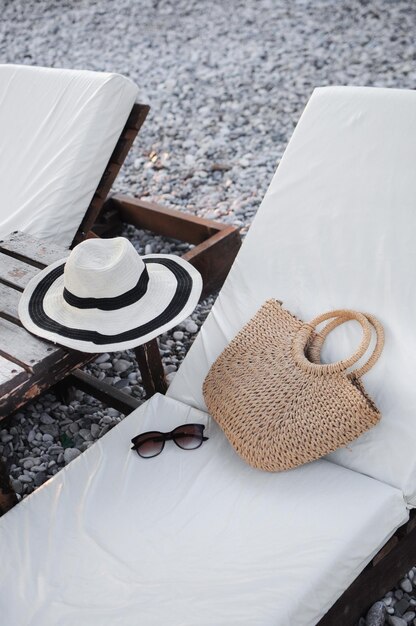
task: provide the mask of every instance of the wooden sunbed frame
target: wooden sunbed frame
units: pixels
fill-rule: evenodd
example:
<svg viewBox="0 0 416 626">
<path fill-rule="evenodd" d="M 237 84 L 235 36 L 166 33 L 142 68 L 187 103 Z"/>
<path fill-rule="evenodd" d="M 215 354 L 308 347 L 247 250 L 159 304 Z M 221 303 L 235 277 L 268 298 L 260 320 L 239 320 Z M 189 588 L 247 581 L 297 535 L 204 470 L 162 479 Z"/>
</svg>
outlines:
<svg viewBox="0 0 416 626">
<path fill-rule="evenodd" d="M 203 277 L 203 290 L 201 299 L 220 289 L 227 275 L 241 244 L 240 232 L 236 227 L 219 222 L 198 217 L 185 212 L 164 207 L 155 203 L 148 202 L 120 194 L 116 194 L 106 200 L 99 221 L 94 224 L 93 231 L 100 236 L 105 236 L 114 232 L 124 223 L 132 224 L 139 229 L 149 230 L 156 234 L 186 242 L 194 247 L 182 256 L 197 268 Z"/>
<path fill-rule="evenodd" d="M 169 209 L 122 195 L 109 196 L 110 189 L 150 109 L 148 105 L 136 103 L 133 107 L 92 199 L 70 247 L 74 246 L 89 237 L 113 235 L 126 222 L 161 235 L 185 241 L 195 246 L 184 257 L 199 270 L 203 278 L 203 289 L 201 299 L 221 287 L 241 244 L 238 228 L 214 221 L 202 219 L 180 211 Z M 135 351 L 147 397 L 156 392 L 164 393 L 167 388 L 157 340 L 153 341 L 139 347 Z M 70 385 L 81 389 L 107 403 L 118 406 L 124 413 L 136 407 L 132 399 L 130 403 L 126 401 L 126 395 L 91 378 L 77 370 L 59 386 L 62 395 Z M 48 388 L 48 381 L 41 381 L 38 394 Z"/>
<path fill-rule="evenodd" d="M 161 235 L 185 241 L 195 246 L 184 257 L 201 272 L 203 279 L 202 298 L 221 287 L 241 244 L 238 228 L 170 209 L 125 196 L 118 195 L 108 198 L 109 191 L 149 111 L 149 106 L 135 103 L 88 208 L 70 248 L 89 237 L 111 235 L 126 222 Z M 78 369 L 73 369 L 70 374 L 71 367 L 68 363 L 47 380 L 38 381 L 29 395 L 31 399 L 59 381 L 61 395 L 71 386 L 80 389 L 126 414 L 137 408 L 139 402 L 123 393 L 114 387 L 97 380 Z M 147 397 L 156 392 L 164 393 L 167 388 L 160 354 L 156 339 L 139 347 L 135 351 Z M 17 499 L 11 487 L 6 469 L 0 464 L 0 515 L 16 503 Z M 25 252 L 14 249 L 9 252 L 15 258 L 24 260 Z M 10 401 L 11 413 L 20 407 L 22 402 L 15 405 Z M 79 354 L 72 367 L 78 367 L 80 362 Z"/>
</svg>

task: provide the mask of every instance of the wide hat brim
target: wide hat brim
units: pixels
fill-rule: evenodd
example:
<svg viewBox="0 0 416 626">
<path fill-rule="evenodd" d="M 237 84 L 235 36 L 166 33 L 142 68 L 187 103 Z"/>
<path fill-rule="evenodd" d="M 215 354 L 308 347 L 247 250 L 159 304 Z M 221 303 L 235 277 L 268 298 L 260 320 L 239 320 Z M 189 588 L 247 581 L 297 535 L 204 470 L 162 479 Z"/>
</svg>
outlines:
<svg viewBox="0 0 416 626">
<path fill-rule="evenodd" d="M 147 342 L 177 325 L 192 313 L 199 299 L 202 289 L 202 279 L 200 274 L 189 262 L 173 255 L 151 255 L 143 256 L 149 276 L 147 291 L 138 301 L 123 307 L 112 310 L 103 310 L 95 308 L 80 308 L 70 305 L 64 298 L 64 269 L 67 258 L 55 262 L 37 274 L 28 284 L 21 297 L 18 309 L 20 319 L 25 328 L 34 334 L 73 349 L 88 353 L 109 352 L 129 349 Z"/>
</svg>

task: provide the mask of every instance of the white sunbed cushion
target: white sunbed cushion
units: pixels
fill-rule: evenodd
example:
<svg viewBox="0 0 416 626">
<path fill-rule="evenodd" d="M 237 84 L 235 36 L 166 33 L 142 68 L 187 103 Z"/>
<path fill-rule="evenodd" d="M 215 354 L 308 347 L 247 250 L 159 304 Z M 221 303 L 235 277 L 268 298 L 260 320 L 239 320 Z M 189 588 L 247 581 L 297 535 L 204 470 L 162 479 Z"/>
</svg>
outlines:
<svg viewBox="0 0 416 626">
<path fill-rule="evenodd" d="M 380 361 L 362 380 L 383 414 L 382 421 L 350 446 L 331 455 L 331 460 L 402 489 L 409 502 L 415 502 L 416 484 L 416 331 L 415 322 L 416 300 L 416 247 L 413 240 L 416 227 L 416 91 L 371 88 L 335 87 L 316 89 L 297 127 L 247 237 L 218 299 L 169 390 L 169 395 L 204 410 L 202 384 L 211 363 L 267 298 L 274 297 L 283 301 L 285 308 L 307 321 L 322 312 L 338 308 L 350 308 L 374 313 L 384 325 L 386 336 L 385 348 Z M 358 344 L 358 332 L 345 326 L 330 335 L 323 357 L 332 362 L 351 353 Z"/>
<path fill-rule="evenodd" d="M 255 471 L 240 460 L 214 422 L 206 414 L 158 394 L 38 490 L 0 519 L 0 609 L 4 625 L 71 626 L 76 623 L 91 626 L 159 626 L 166 623 L 172 626 L 313 626 L 345 589 L 394 530 L 406 520 L 408 515 L 401 491 L 323 460 L 289 472 L 277 474 Z M 206 422 L 209 439 L 199 450 L 185 452 L 169 441 L 158 458 L 143 460 L 130 450 L 130 438 L 141 432 L 154 429 L 169 430 L 184 422 Z"/>
<path fill-rule="evenodd" d="M 69 247 L 87 209 L 135 101 L 138 89 L 129 79 L 117 74 L 0 64 L 0 237 L 16 230 L 24 231 L 48 241 Z"/>
</svg>

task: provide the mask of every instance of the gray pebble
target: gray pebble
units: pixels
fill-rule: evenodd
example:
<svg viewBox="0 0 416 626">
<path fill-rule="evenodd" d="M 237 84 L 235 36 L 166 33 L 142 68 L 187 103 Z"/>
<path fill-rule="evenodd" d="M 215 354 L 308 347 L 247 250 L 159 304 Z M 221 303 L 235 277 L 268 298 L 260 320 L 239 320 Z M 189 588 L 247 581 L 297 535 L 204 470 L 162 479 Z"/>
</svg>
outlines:
<svg viewBox="0 0 416 626">
<path fill-rule="evenodd" d="M 122 389 L 128 386 L 129 385 L 129 381 L 126 377 L 125 379 L 122 379 L 115 383 L 114 387 L 115 387 L 118 389 Z"/>
<path fill-rule="evenodd" d="M 191 334 L 196 334 L 194 333 L 198 332 L 198 327 L 196 323 L 192 320 L 187 322 L 186 323 L 185 327 L 187 332 Z"/>
<path fill-rule="evenodd" d="M 49 415 L 45 413 L 43 413 L 40 418 L 40 422 L 47 425 L 54 424 L 55 420 Z"/>
<path fill-rule="evenodd" d="M 184 337 L 184 333 L 181 331 L 175 331 L 173 334 L 173 339 L 174 337 L 175 341 L 182 341 Z"/>
<path fill-rule="evenodd" d="M 51 455 L 56 455 L 60 454 L 63 450 L 61 445 L 53 445 L 49 447 L 48 452 Z"/>
<path fill-rule="evenodd" d="M 104 353 L 100 355 L 95 359 L 94 363 L 99 365 L 100 364 L 106 363 L 109 359 L 110 361 L 110 354 L 106 353 Z"/>
<path fill-rule="evenodd" d="M 35 476 L 34 481 L 35 485 L 38 487 L 43 484 L 46 480 L 47 479 L 46 472 L 40 472 Z"/>
<path fill-rule="evenodd" d="M 91 433 L 89 429 L 85 428 L 84 428 L 79 431 L 79 435 L 81 436 L 83 440 L 88 441 L 86 440 L 91 440 Z"/>
<path fill-rule="evenodd" d="M 405 623 L 409 624 L 413 621 L 416 616 L 416 613 L 413 611 L 408 611 L 401 617 L 407 622 Z"/>
<path fill-rule="evenodd" d="M 370 609 L 367 614 L 366 619 L 366 626 L 383 626 L 385 622 L 386 608 L 383 602 L 376 602 Z"/>
<path fill-rule="evenodd" d="M 18 478 L 18 480 L 22 483 L 30 483 L 32 482 L 32 478 L 29 476 L 25 474 L 21 474 Z"/>
<path fill-rule="evenodd" d="M 390 625 L 391 626 L 407 626 L 407 624 L 405 620 L 403 618 L 395 616 L 389 615 L 387 618 L 388 622 Z"/>
<path fill-rule="evenodd" d="M 46 464 L 42 463 L 38 465 L 32 467 L 32 472 L 38 473 L 36 472 L 42 472 L 46 471 Z"/>
<path fill-rule="evenodd" d="M 27 439 L 28 443 L 32 443 L 34 441 L 36 434 L 37 433 L 33 430 L 30 430 L 28 434 L 28 435 Z"/>
<path fill-rule="evenodd" d="M 59 428 L 57 424 L 53 424 L 49 425 L 41 425 L 40 427 L 41 433 L 38 433 L 39 437 L 36 438 L 41 442 L 43 441 L 43 435 L 45 434 L 49 434 L 54 438 L 58 437 L 59 435 Z"/>
<path fill-rule="evenodd" d="M 99 368 L 102 370 L 108 370 L 112 368 L 112 364 L 107 362 L 104 362 L 99 364 Z"/>
<path fill-rule="evenodd" d="M 11 479 L 11 483 L 14 490 L 17 494 L 21 495 L 23 491 L 23 486 L 22 482 L 18 479 Z"/>
<path fill-rule="evenodd" d="M 91 434 L 94 439 L 97 439 L 101 430 L 99 425 L 97 424 L 92 424 L 91 427 Z"/>
<path fill-rule="evenodd" d="M 114 370 L 118 373 L 122 373 L 126 371 L 130 368 L 132 364 L 131 362 L 124 359 L 120 359 L 114 363 Z"/>
<path fill-rule="evenodd" d="M 409 602 L 407 598 L 403 597 L 395 603 L 394 607 L 396 615 L 402 616 L 407 610 L 409 606 Z"/>
<path fill-rule="evenodd" d="M 409 579 L 405 578 L 400 582 L 400 586 L 404 592 L 409 593 L 411 593 L 413 589 L 413 587 L 412 583 Z"/>
<path fill-rule="evenodd" d="M 66 448 L 63 455 L 65 463 L 66 464 L 70 463 L 70 462 L 76 458 L 81 454 L 80 450 L 79 450 L 75 448 Z"/>
</svg>

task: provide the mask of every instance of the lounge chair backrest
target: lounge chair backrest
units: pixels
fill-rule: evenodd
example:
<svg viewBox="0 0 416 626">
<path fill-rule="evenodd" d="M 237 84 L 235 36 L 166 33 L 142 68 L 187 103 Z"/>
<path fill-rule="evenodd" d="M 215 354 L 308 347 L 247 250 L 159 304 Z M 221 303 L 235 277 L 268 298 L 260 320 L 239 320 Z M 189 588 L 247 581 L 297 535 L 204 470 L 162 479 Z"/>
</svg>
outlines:
<svg viewBox="0 0 416 626">
<path fill-rule="evenodd" d="M 135 101 L 138 89 L 132 81 L 118 74 L 12 65 L 0 65 L 0 237 L 16 230 L 20 230 L 67 247 L 71 244 L 84 216 Z"/>
<path fill-rule="evenodd" d="M 246 239 L 217 301 L 170 389 L 168 394 L 203 409 L 202 384 L 210 365 L 226 345 L 267 298 L 274 297 L 283 301 L 285 307 L 307 321 L 323 311 L 339 308 L 350 308 L 372 313 L 383 323 L 386 335 L 384 351 L 378 363 L 364 378 L 365 386 L 382 412 L 382 421 L 353 444 L 330 455 L 332 461 L 400 488 L 409 502 L 416 504 L 416 347 L 416 246 L 413 238 L 416 228 L 416 91 L 372 88 L 330 87 L 315 90 L 289 145 Z M 350 324 L 335 330 L 322 355 L 328 361 L 337 360 L 352 352 L 358 342 L 358 331 Z"/>
</svg>

